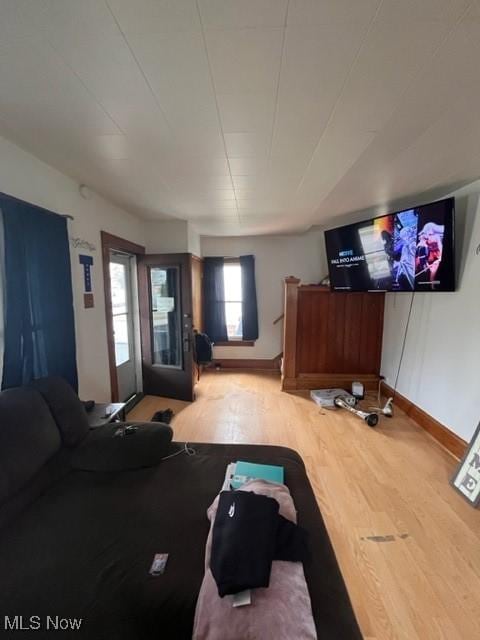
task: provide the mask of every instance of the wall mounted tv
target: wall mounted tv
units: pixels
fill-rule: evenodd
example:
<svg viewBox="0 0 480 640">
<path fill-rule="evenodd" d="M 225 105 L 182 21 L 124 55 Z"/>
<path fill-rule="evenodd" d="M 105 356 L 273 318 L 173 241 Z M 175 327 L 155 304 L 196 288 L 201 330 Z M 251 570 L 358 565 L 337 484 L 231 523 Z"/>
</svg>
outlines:
<svg viewBox="0 0 480 640">
<path fill-rule="evenodd" d="M 333 291 L 355 292 L 368 291 L 455 291 L 454 252 L 454 197 L 412 208 L 326 231 L 325 235 L 330 284 Z"/>
</svg>

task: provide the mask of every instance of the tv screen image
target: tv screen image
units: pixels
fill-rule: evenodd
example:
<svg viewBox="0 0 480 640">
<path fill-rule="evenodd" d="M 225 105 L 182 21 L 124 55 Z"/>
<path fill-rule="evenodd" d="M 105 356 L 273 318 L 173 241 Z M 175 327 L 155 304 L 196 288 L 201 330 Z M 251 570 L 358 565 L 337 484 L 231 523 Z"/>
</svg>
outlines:
<svg viewBox="0 0 480 640">
<path fill-rule="evenodd" d="M 377 217 L 372 219 L 326 231 L 325 238 L 331 288 L 335 291 L 455 291 L 454 254 L 454 198 L 444 200 Z"/>
</svg>

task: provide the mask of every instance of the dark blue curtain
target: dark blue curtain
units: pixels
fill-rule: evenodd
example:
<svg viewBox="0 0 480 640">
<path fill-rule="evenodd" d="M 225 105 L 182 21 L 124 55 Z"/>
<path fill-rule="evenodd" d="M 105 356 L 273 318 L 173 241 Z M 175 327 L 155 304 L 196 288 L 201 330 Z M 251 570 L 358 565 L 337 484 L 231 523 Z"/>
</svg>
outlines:
<svg viewBox="0 0 480 640">
<path fill-rule="evenodd" d="M 77 392 L 78 388 L 71 269 L 66 218 L 0 193 L 0 212 L 3 219 L 4 239 L 5 272 L 4 295 L 4 355 L 2 389 L 23 385 L 39 377 L 54 375 L 64 377 Z"/>
<path fill-rule="evenodd" d="M 205 333 L 209 336 L 212 342 L 226 342 L 228 339 L 225 314 L 224 293 L 224 258 L 220 257 L 208 257 L 204 259 L 203 286 L 203 296 Z"/>
<path fill-rule="evenodd" d="M 258 322 L 257 300 L 255 278 L 255 260 L 253 255 L 240 256 L 240 261 L 242 277 L 242 314 L 243 340 L 257 340 L 259 335 Z"/>
</svg>

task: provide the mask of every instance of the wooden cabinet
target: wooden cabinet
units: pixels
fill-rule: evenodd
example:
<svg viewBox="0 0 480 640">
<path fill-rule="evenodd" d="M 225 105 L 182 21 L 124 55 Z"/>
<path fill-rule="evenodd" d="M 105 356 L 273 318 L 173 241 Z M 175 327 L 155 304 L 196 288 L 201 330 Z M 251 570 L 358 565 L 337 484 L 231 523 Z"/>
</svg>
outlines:
<svg viewBox="0 0 480 640">
<path fill-rule="evenodd" d="M 282 389 L 289 389 L 343 386 L 349 387 L 353 380 L 360 380 L 368 387 L 374 388 L 378 382 L 380 368 L 383 327 L 384 293 L 333 293 L 326 287 L 307 285 L 301 286 L 297 278 L 286 278 L 285 286 L 284 361 L 282 375 Z"/>
</svg>

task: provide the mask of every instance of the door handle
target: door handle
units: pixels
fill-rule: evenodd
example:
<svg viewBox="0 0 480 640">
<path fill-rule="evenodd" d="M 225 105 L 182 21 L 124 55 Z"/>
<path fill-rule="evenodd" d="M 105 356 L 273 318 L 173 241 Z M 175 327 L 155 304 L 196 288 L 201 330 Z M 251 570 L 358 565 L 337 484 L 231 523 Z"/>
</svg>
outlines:
<svg viewBox="0 0 480 640">
<path fill-rule="evenodd" d="M 183 339 L 183 351 L 186 353 L 190 352 L 191 348 L 191 339 L 190 334 L 186 334 Z"/>
</svg>

